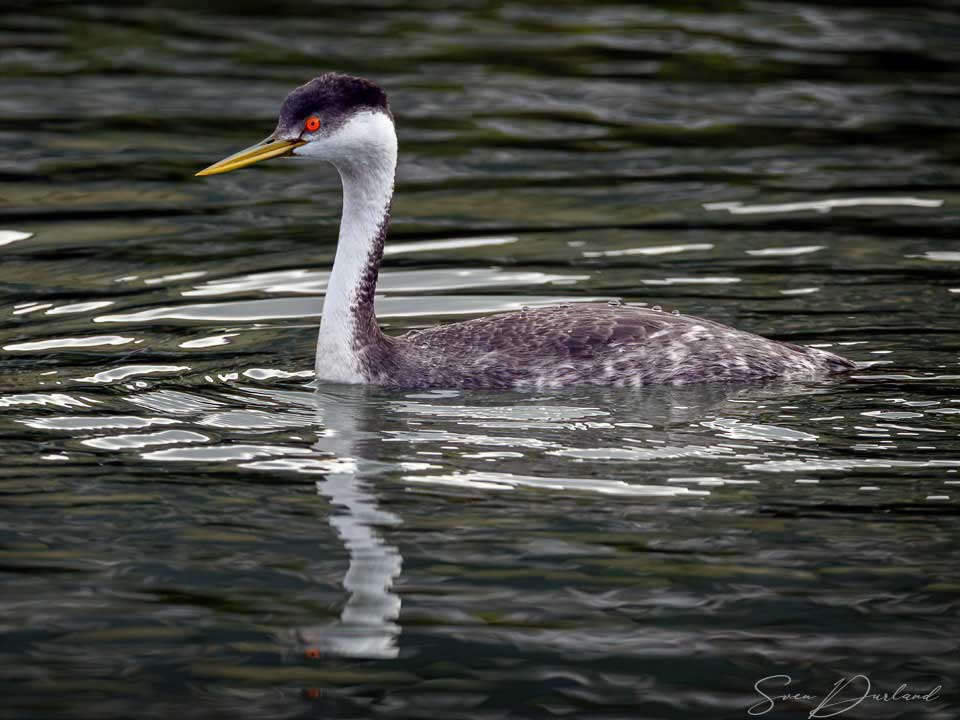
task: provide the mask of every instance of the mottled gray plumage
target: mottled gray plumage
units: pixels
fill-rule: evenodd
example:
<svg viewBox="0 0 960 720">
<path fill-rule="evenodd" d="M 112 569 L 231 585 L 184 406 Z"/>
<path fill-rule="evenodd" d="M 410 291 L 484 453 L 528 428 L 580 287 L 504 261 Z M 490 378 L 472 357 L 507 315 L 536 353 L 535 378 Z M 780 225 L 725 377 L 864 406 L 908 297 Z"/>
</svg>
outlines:
<svg viewBox="0 0 960 720">
<path fill-rule="evenodd" d="M 843 358 L 820 350 L 775 341 L 692 316 L 672 314 L 638 307 L 590 303 L 536 309 L 495 315 L 391 337 L 369 331 L 356 339 L 369 382 L 388 386 L 468 388 L 555 387 L 578 384 L 621 386 L 714 381 L 742 381 L 777 377 L 839 373 L 851 370 L 855 364 Z"/>
</svg>

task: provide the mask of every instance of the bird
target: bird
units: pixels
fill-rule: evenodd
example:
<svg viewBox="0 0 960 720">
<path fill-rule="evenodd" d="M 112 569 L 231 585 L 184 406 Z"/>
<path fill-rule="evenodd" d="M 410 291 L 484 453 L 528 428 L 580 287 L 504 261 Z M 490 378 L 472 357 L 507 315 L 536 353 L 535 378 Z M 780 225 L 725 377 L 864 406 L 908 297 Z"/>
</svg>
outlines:
<svg viewBox="0 0 960 720">
<path fill-rule="evenodd" d="M 342 214 L 335 257 L 324 300 L 316 352 L 316 375 L 319 382 L 379 385 L 398 388 L 485 389 L 558 388 L 571 385 L 638 386 L 700 382 L 740 382 L 785 377 L 836 375 L 852 371 L 857 364 L 840 356 L 818 349 L 770 339 L 698 317 L 612 301 L 529 308 L 392 335 L 382 332 L 374 311 L 374 299 L 393 198 L 399 147 L 394 120 L 385 90 L 369 79 L 328 72 L 292 90 L 281 103 L 277 127 L 267 139 L 227 157 L 195 174 L 200 177 L 228 172 L 283 155 L 328 162 L 339 172 L 342 184 Z"/>
</svg>

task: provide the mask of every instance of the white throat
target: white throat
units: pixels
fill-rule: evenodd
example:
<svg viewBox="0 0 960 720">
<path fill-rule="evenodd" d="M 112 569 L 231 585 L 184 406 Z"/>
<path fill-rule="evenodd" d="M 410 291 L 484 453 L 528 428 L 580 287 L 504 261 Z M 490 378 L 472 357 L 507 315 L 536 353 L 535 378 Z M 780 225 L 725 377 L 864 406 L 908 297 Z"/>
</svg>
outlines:
<svg viewBox="0 0 960 720">
<path fill-rule="evenodd" d="M 397 160 L 397 141 L 393 122 L 386 113 L 365 110 L 354 116 L 327 138 L 309 143 L 297 149 L 296 155 L 319 157 L 333 163 L 341 176 L 343 191 L 343 207 L 335 260 L 327 286 L 317 346 L 316 367 L 318 380 L 331 382 L 362 383 L 365 379 L 361 363 L 363 347 L 379 335 L 373 308 L 373 298 L 392 197 Z"/>
</svg>

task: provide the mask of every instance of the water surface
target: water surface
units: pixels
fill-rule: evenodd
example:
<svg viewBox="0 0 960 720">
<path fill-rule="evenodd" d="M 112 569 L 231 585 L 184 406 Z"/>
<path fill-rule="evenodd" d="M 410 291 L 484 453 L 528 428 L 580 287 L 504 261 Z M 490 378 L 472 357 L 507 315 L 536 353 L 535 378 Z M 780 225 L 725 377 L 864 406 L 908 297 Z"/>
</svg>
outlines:
<svg viewBox="0 0 960 720">
<path fill-rule="evenodd" d="M 953 2 L 887 3 L 471 3 L 439 11 L 429 2 L 315 3 L 12 4 L 0 12 L 0 430 L 2 619 L 0 715 L 18 719 L 159 717 L 744 718 L 759 678 L 787 673 L 798 691 L 824 695 L 838 678 L 862 672 L 878 691 L 944 689 L 933 703 L 864 703 L 847 717 L 955 717 L 958 712 L 960 405 L 960 133 L 960 14 Z M 388 333 L 532 305 L 614 299 L 706 316 L 773 337 L 827 348 L 865 364 L 852 380 L 623 390 L 579 389 L 535 393 L 409 392 L 312 384 L 313 347 L 336 236 L 340 197 L 335 172 L 310 163 L 282 160 L 216 178 L 194 179 L 195 170 L 268 134 L 286 91 L 328 69 L 368 75 L 388 88 L 402 143 L 397 196 L 377 307 Z M 806 718 L 811 703 L 780 703 L 767 717 Z"/>
</svg>

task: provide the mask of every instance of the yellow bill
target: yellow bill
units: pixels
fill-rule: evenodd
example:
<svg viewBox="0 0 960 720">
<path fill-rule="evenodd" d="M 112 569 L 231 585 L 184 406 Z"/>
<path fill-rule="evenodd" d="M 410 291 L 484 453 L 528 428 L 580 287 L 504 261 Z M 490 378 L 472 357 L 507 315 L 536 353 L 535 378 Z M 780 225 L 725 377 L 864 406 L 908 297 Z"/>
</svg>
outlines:
<svg viewBox="0 0 960 720">
<path fill-rule="evenodd" d="M 306 144 L 303 140 L 279 140 L 272 137 L 229 156 L 198 172 L 195 176 L 204 176 L 225 173 L 272 158 L 291 154 L 296 147 Z"/>
</svg>

